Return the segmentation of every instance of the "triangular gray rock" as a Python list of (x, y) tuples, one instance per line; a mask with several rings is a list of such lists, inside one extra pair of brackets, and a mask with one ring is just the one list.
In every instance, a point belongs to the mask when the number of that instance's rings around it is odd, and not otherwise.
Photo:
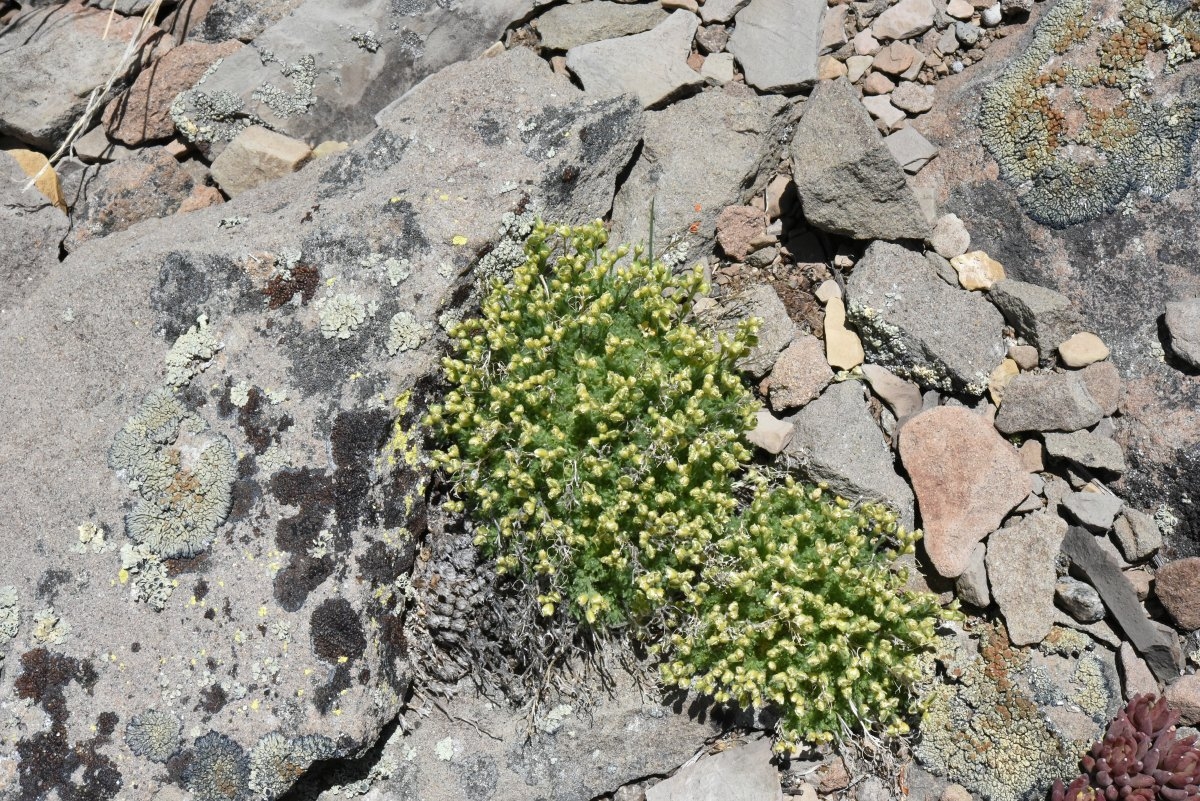
[(577, 46), (567, 51), (567, 66), (579, 79), (588, 93), (599, 95), (627, 93), (636, 95), (646, 109), (659, 105), (686, 89), (701, 85), (704, 78), (686, 64), (695, 32), (699, 22), (695, 14), (679, 9), (651, 30), (635, 35)]
[(825, 231), (858, 239), (924, 239), (931, 234), (930, 226), (900, 167), (896, 162), (868, 113), (847, 80), (821, 82), (810, 97), (792, 142), (793, 175), (807, 221)]

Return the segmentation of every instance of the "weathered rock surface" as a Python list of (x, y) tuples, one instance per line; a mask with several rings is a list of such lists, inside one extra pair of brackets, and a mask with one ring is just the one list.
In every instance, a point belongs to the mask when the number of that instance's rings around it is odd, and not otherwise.
[(955, 591), (958, 598), (963, 602), (984, 610), (991, 604), (991, 596), (988, 583), (986, 561), (986, 543), (980, 542), (974, 546), (967, 566), (955, 581)]
[(871, 30), (874, 35), (883, 39), (907, 39), (920, 35), (933, 26), (935, 10), (933, 0), (901, 0), (885, 9), (871, 24)]
[(220, 43), (188, 42), (173, 49), (157, 61), (152, 68), (141, 71), (128, 90), (106, 107), (102, 118), (104, 128), (110, 138), (131, 146), (171, 138), (175, 133), (175, 125), (170, 113), (171, 105), (178, 94), (191, 88), (213, 64), (245, 46), (235, 40)]
[(905, 127), (889, 135), (884, 139), (884, 143), (895, 160), (905, 172), (910, 174), (918, 172), (932, 159), (937, 155), (939, 149), (912, 127)]
[(771, 763), (772, 757), (770, 738), (762, 738), (752, 743), (728, 749), (687, 766), (671, 777), (646, 790), (646, 801), (775, 801), (783, 798), (778, 770)]
[(831, 386), (818, 398), (785, 420), (795, 425), (796, 431), (784, 454), (786, 461), (812, 482), (825, 481), (833, 492), (850, 500), (882, 502), (895, 511), (902, 524), (911, 528), (913, 521), (913, 494), (907, 483), (895, 472), (892, 453), (862, 398), (862, 386), (856, 382), (846, 381)]
[(1106, 492), (1081, 491), (1068, 494), (1062, 501), (1061, 505), (1074, 520), (1089, 530), (1099, 533), (1106, 533), (1111, 529), (1115, 519), (1123, 505), (1122, 500), (1113, 494)]
[(998, 527), (1007, 513), (1029, 494), (1029, 481), (1015, 448), (998, 435), (984, 418), (965, 408), (945, 406), (928, 410), (913, 417), (900, 430), (899, 453), (916, 495), (924, 537), (924, 547), (939, 574), (954, 579), (965, 570), (977, 543)]
[(703, 84), (702, 76), (686, 64), (698, 22), (694, 14), (680, 9), (649, 31), (635, 35), (581, 45), (567, 51), (567, 66), (580, 80), (587, 92), (599, 96), (624, 93), (636, 94), (645, 109), (661, 104), (685, 90)]
[(129, 157), (113, 163), (89, 168), (87, 178), (81, 182), (81, 192), (73, 200), (72, 228), (62, 245), (69, 252), (76, 250), (87, 240), (106, 236), (125, 229), (142, 220), (173, 215), (197, 185), (192, 177), (174, 158), (160, 148), (145, 148), (132, 153)]
[(1115, 477), (1125, 472), (1126, 465), (1122, 449), (1116, 442), (1109, 438), (1086, 431), (1077, 431), (1068, 434), (1048, 433), (1044, 438), (1046, 454), (1052, 459), (1060, 459), (1095, 472), (1102, 477)]
[[(1055, 589), (1055, 597), (1060, 605), (1076, 620), (1084, 624), (1097, 622), (1105, 618), (1105, 607), (1097, 592), (1090, 585), (1067, 576), (1063, 576), (1058, 579)], [(1065, 523), (1063, 532), (1065, 535)]]
[(1125, 559), (1132, 563), (1143, 561), (1158, 551), (1162, 545), (1162, 532), (1152, 516), (1126, 506), (1114, 524), (1114, 535)]
[(1155, 594), (1163, 606), (1183, 630), (1190, 631), (1200, 629), (1200, 557), (1191, 557), (1167, 563), (1155, 572)]
[(988, 538), (986, 560), (992, 595), (1002, 613), (1012, 644), (1031, 645), (1041, 642), (1051, 631), (1057, 577), (1055, 567), (1055, 560), (1067, 528), (1066, 523), (1055, 515), (1039, 512), (1020, 518), (995, 532)]
[(1159, 684), (1145, 662), (1128, 642), (1121, 642), (1118, 652), (1119, 662), (1121, 669), (1125, 698), (1131, 700), (1138, 695), (1149, 693), (1158, 694), (1160, 691)]
[[(5, 76), (4, 90), (0, 94), (0, 132), (49, 152), (57, 148), (83, 111), (92, 90), (103, 85), (121, 64), (126, 47), (140, 21), (117, 16), (109, 26), (109, 13), (86, 7), (78, 0), (64, 5), (32, 6), (4, 30), (4, 41), (0, 43), (0, 74)], [(159, 30), (152, 28), (126, 65), (126, 73), (170, 48)]]
[(1172, 352), (1192, 368), (1200, 370), (1200, 299), (1194, 298), (1182, 301), (1174, 302), (1166, 304), (1165, 324), (1170, 337), (1170, 347)]
[(1180, 677), (1166, 688), (1164, 694), (1169, 705), (1180, 712), (1180, 722), (1185, 725), (1193, 726), (1200, 725), (1200, 674), (1189, 674)]
[(674, 253), (680, 262), (688, 265), (711, 248), (715, 235), (717, 216), (727, 207), (743, 203), (762, 190), (778, 155), (778, 139), (785, 126), (793, 121), (800, 108), (781, 97), (757, 97), (743, 86), (724, 90), (707, 92), (674, 104), (664, 110), (647, 113), (642, 151), (613, 202), (613, 235), (632, 242), (648, 241), (650, 202), (654, 199), (655, 254)]
[(211, 164), (212, 176), (224, 193), (232, 197), (297, 170), (310, 158), (312, 151), (305, 143), (259, 126), (251, 126), (241, 131)]
[(537, 18), (537, 27), (543, 47), (554, 50), (566, 50), (580, 45), (647, 31), (662, 22), (667, 16), (667, 12), (657, 5), (633, 5), (605, 0), (593, 0), (573, 5), (556, 6)]
[(215, 70), (174, 102), (171, 114), (180, 133), (215, 157), (243, 128), (258, 124), (313, 145), (326, 140), (350, 141), (367, 135), (375, 126), (375, 115), (427, 76), (462, 59), (473, 58), (498, 39), (505, 28), (532, 8), (531, 0), (465, 0), (452, 6), (427, 0), (368, 0), (351, 6), (308, 0), (255, 37), (252, 44), (226, 57)]
[(1072, 373), (1022, 374), (1012, 379), (1005, 388), (1004, 400), (996, 417), (996, 427), (1002, 433), (1009, 434), (1027, 431), (1057, 431), (1072, 432), (1095, 425), (1105, 414), (1091, 395), (1079, 373)]
[[(182, 734), (162, 744), (196, 766), (186, 773), (193, 787), (221, 759), (243, 765), (244, 752), (274, 753), (278, 733), (299, 762), (277, 767), (293, 776), (312, 757), (358, 754), (395, 717), (410, 682), (402, 648), (405, 610), (393, 583), (414, 565), (414, 533), (424, 529), (423, 475), (384, 445), (413, 425), (423, 400), (418, 386), (411, 407), (394, 402), (433, 370), (445, 344), (439, 323), (460, 314), (466, 287), (458, 281), (522, 198), (507, 191), (514, 184), (567, 220), (591, 220), (608, 210), (616, 180), (641, 134), (640, 107), (630, 99), (589, 100), (525, 48), (454, 66), (414, 89), (375, 135), (313, 168), (280, 179), (272, 193), (251, 193), (223, 206), (176, 217), (166, 226), (147, 223), (87, 244), (41, 278), (27, 299), (0, 319), (0, 371), (7, 381), (0, 408), (9, 429), (0, 444), (1, 510), (13, 548), (0, 563), (0, 584), (16, 587), (22, 621), (0, 684), (6, 735), (0, 759), (45, 748), (90, 759), (95, 771), (76, 773), (51, 762), (20, 776), (20, 798), (110, 798), (151, 799), (172, 780), (170, 771), (131, 751), (126, 725), (150, 709), (173, 716)], [(169, 557), (130, 548), (127, 531), (152, 542), (172, 543), (135, 481), (142, 455), (195, 470), (177, 469), (166, 511), (201, 528)], [(521, 133), (529, 119), (553, 119), (557, 158), (527, 149)], [(390, 324), (401, 310), (410, 314), (418, 346), (389, 353)], [(61, 677), (51, 690), (13, 689), (33, 675)], [(525, 778), (550, 796), (555, 775), (530, 768)], [(565, 165), (589, 165), (569, 188), (559, 178)], [(448, 174), (456, 179), (453, 199), (432, 202)], [(232, 771), (233, 792), (248, 798), (247, 773)], [(484, 110), (482, 118), (460, 113), (467, 102)], [(491, 257), (514, 259), (511, 241)]]
[(1163, 682), (1170, 682), (1178, 676), (1179, 669), (1172, 645), (1147, 616), (1132, 587), (1111, 557), (1102, 550), (1094, 536), (1079, 526), (1070, 526), (1063, 541), (1062, 549), (1073, 565), (1097, 591), (1115, 621), (1158, 679)]
[(17, 306), (42, 277), (58, 266), (58, 248), (69, 227), (69, 218), (34, 187), (24, 190), (28, 177), (11, 155), (0, 151), (0, 229), (5, 233), (0, 238), (0, 280), (6, 289), (0, 296), (0, 314)]
[(822, 19), (827, 5), (820, 0), (753, 0), (736, 14), (734, 29), (726, 48), (737, 58), (745, 72), (746, 82), (761, 91), (778, 92), (792, 92), (811, 85), (817, 81)]
[(988, 296), (1018, 333), (1038, 349), (1040, 357), (1044, 360), (1052, 359), (1058, 345), (1077, 332), (1080, 324), (1079, 317), (1072, 309), (1068, 298), (1052, 289), (1008, 278), (992, 286)]
[(773, 416), (770, 411), (761, 408), (756, 414), (756, 426), (745, 434), (747, 441), (773, 455), (780, 454), (791, 440), (795, 429), (794, 425)]
[(916, 385), (897, 376), (886, 368), (875, 364), (863, 364), (862, 369), (863, 374), (874, 393), (887, 404), (898, 420), (919, 412), (922, 407), (922, 396), (920, 390)]
[(931, 233), (928, 223), (904, 177), (866, 110), (846, 80), (823, 82), (812, 93), (791, 145), (792, 160), (798, 166), (793, 176), (807, 221), (821, 230), (858, 239), (923, 239)]
[(802, 406), (817, 397), (834, 376), (825, 356), (823, 343), (811, 334), (799, 333), (789, 346), (780, 353), (768, 378), (770, 403), (772, 408), (779, 411)]
[(927, 388), (981, 395), (986, 389), (989, 374), (1004, 359), (1005, 349), (1002, 337), (1003, 319), (984, 299), (946, 285), (934, 273), (923, 256), (894, 243), (876, 242), (869, 247), (846, 283), (851, 324), (860, 332), (868, 358)]

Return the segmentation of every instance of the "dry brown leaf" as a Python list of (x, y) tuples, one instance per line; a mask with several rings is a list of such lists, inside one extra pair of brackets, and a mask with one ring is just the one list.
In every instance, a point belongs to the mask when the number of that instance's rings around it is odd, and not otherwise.
[(21, 149), (5, 151), (15, 159), (25, 174), (31, 178), (41, 172), (40, 176), (35, 183), (35, 187), (54, 205), (67, 213), (67, 206), (61, 188), (57, 174), (52, 166), (48, 166), (48, 158), (42, 154), (34, 151)]

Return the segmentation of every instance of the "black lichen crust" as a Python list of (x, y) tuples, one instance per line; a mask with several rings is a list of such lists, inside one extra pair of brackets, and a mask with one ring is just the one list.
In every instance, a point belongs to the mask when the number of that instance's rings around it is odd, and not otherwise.
[(97, 720), (97, 737), (70, 744), (67, 723), (70, 716), (66, 706), (65, 689), (73, 681), (90, 693), (99, 677), (89, 660), (81, 660), (39, 648), (27, 652), (21, 656), (22, 674), (15, 680), (14, 687), (18, 697), (40, 705), (50, 719), (50, 728), (18, 741), (17, 747), (20, 794), (19, 801), (41, 801), (55, 795), (62, 801), (108, 801), (116, 796), (122, 785), (121, 775), (113, 761), (99, 752), (99, 748), (108, 744), (117, 719), (114, 713), (102, 713)]
[(984, 92), (979, 116), (983, 142), (999, 165), (1001, 176), (1016, 188), (1023, 210), (1037, 222), (1057, 229), (1090, 220), (1114, 209), (1131, 193), (1139, 192), (1158, 199), (1184, 184), (1190, 173), (1191, 152), (1200, 128), (1200, 94), (1193, 80), (1179, 80), (1179, 71), (1200, 54), (1200, 11), (1177, 0), (1132, 0), (1118, 5), (1118, 13), (1094, 8), (1094, 0), (1062, 0), (1040, 21), (1030, 45)]
[(313, 652), (320, 658), (335, 664), (352, 663), (361, 657), (366, 647), (366, 639), (358, 614), (350, 602), (343, 598), (330, 598), (321, 603), (310, 615), (310, 628)]

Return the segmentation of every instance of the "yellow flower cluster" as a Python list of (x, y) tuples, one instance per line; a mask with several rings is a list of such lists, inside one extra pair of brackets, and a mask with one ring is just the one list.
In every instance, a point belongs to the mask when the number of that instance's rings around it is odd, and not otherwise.
[(671, 638), (672, 659), (661, 668), (664, 681), (749, 708), (771, 707), (779, 711), (777, 750), (795, 750), (805, 741), (828, 741), (856, 728), (880, 726), (893, 735), (907, 732), (902, 699), (919, 674), (915, 655), (933, 642), (939, 609), (935, 595), (906, 592), (906, 575), (889, 567), (898, 555), (912, 552), (917, 536), (898, 527), (893, 513), (875, 504), (853, 508), (843, 498), (824, 499), (822, 488), (805, 488), (791, 481), (772, 489), (761, 476), (752, 476), (757, 491), (732, 532), (718, 544), (719, 555), (703, 572), (705, 587), (694, 620)]
[(456, 355), (444, 361), (444, 373), (453, 388), (426, 419), (450, 445), (434, 459), (455, 479), (460, 509), (469, 509), (480, 524), (477, 544), (496, 556), (499, 572), (517, 573), (540, 590), (537, 600), (548, 617), (567, 599), (573, 616), (590, 624), (612, 624), (648, 615), (698, 574), (715, 539), (723, 535), (736, 509), (732, 478), (751, 457), (741, 434), (753, 425), (757, 405), (732, 366), (753, 344), (755, 324), (747, 321), (732, 336), (708, 337), (684, 321), (696, 294), (708, 291), (699, 268), (680, 276), (628, 249), (604, 250), (607, 233), (599, 222), (571, 229), (538, 224), (526, 243), (527, 261), (516, 269), (510, 284), (495, 280), (479, 316), (453, 327)]
[[(911, 552), (917, 535), (900, 530), (892, 513), (879, 506), (856, 507), (794, 483), (775, 488), (758, 472), (744, 473), (750, 454), (741, 435), (754, 424), (757, 405), (733, 365), (753, 344), (756, 321), (743, 323), (730, 336), (698, 331), (686, 321), (694, 297), (707, 290), (699, 269), (681, 276), (627, 248), (605, 251), (606, 232), (599, 222), (570, 229), (537, 224), (510, 284), (494, 280), (480, 316), (452, 328), (456, 354), (442, 363), (451, 389), (425, 419), (447, 445), (432, 458), (454, 480), (457, 511), (469, 511), (477, 525), (476, 544), (496, 558), (497, 572), (518, 575), (545, 616), (596, 628), (626, 624), (663, 658), (664, 681), (747, 707), (774, 707), (780, 715), (778, 748), (786, 751), (860, 727), (904, 731), (905, 695), (917, 675), (914, 655), (933, 640), (937, 598), (904, 591), (905, 576), (889, 569), (897, 554)], [(754, 498), (742, 509), (737, 494), (749, 484)]]

